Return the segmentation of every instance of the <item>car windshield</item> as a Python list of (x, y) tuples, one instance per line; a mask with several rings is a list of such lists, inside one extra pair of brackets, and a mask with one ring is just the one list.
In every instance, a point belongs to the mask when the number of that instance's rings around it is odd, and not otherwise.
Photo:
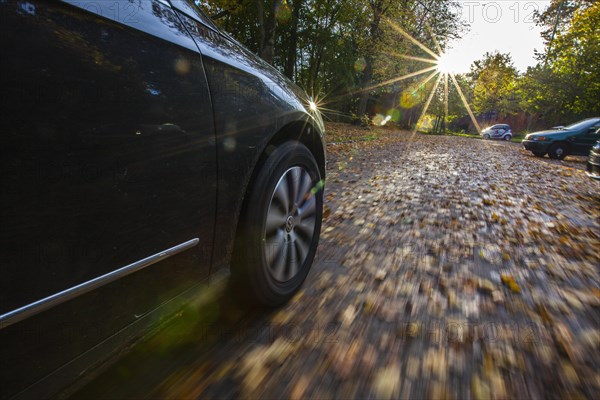
[(595, 124), (600, 121), (600, 118), (596, 118), (592, 119), (587, 119), (559, 129), (563, 130), (574, 130), (593, 126)]

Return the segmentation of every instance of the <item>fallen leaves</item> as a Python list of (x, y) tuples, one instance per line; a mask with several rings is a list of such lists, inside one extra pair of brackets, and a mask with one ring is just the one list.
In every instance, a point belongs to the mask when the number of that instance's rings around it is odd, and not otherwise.
[(400, 370), (397, 365), (392, 365), (377, 371), (373, 386), (376, 398), (387, 399), (397, 398), (399, 394), (400, 378)]
[(512, 292), (517, 293), (521, 293), (521, 289), (519, 285), (517, 283), (514, 277), (510, 275), (503, 274), (501, 277), (502, 283), (508, 287)]
[(280, 337), (271, 346), (261, 346), (257, 347), (246, 355), (242, 360), (238, 375), (243, 378), (243, 384), (246, 392), (251, 393), (257, 390), (269, 374), (269, 372), (273, 367), (278, 368), (285, 361), (287, 357), (294, 349), (296, 346)]

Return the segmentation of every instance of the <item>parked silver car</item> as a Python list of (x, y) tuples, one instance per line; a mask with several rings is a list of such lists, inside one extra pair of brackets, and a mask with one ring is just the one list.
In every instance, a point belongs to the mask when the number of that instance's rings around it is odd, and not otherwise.
[(513, 135), (510, 126), (506, 124), (496, 124), (492, 126), (485, 129), (481, 132), (481, 135), (485, 140), (492, 139), (511, 141)]

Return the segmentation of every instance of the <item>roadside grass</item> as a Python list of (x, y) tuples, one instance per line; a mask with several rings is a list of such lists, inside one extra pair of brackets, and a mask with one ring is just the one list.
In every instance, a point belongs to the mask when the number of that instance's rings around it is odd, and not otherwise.
[(520, 134), (516, 134), (512, 137), (511, 142), (520, 143), (525, 137), (527, 133), (518, 133)]
[(453, 136), (466, 137), (474, 139), (482, 139), (480, 135), (476, 134), (459, 132), (448, 131), (444, 132), (436, 132), (418, 131), (419, 133), (427, 135), (442, 136)]

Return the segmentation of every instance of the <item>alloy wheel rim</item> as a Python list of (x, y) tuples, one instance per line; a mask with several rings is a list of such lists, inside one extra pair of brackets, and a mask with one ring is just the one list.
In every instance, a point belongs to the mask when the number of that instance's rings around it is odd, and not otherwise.
[(263, 234), (263, 255), (272, 277), (279, 282), (285, 282), (294, 278), (300, 271), (308, 256), (313, 239), (316, 224), (317, 200), (313, 192), (314, 182), (307, 170), (298, 165), (287, 170), (279, 180), (272, 195), (267, 211)]

